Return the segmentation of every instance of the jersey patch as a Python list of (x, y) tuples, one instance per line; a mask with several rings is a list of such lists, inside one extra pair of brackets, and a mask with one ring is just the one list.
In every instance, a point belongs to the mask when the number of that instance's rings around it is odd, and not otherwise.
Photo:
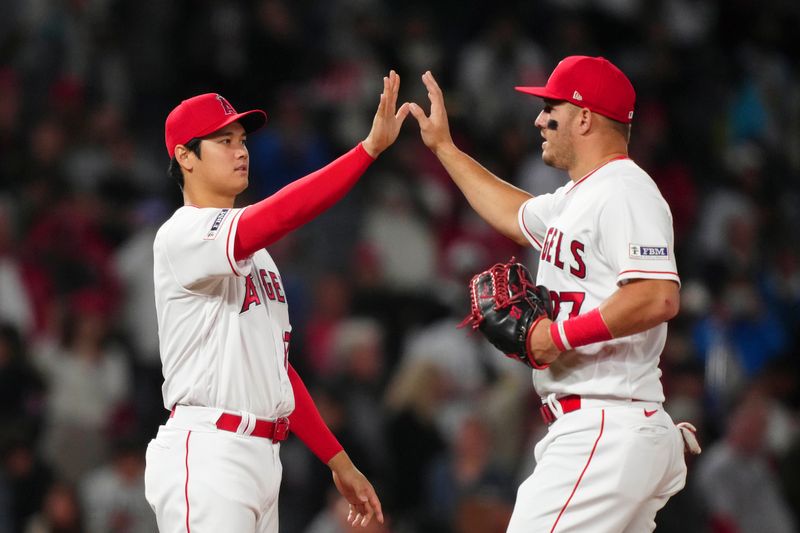
[(214, 221), (211, 227), (204, 238), (204, 240), (212, 240), (216, 238), (222, 223), (230, 210), (229, 208), (225, 208), (220, 211)]
[(637, 259), (664, 259), (668, 258), (668, 246), (647, 246), (635, 244), (629, 244), (629, 257)]

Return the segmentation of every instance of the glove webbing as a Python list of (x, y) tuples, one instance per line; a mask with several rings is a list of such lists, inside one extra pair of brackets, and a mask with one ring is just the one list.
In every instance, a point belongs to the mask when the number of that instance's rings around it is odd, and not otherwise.
[(477, 330), (481, 322), (485, 319), (479, 306), (480, 298), (488, 298), (493, 294), (477, 295), (479, 280), (485, 273), (489, 273), (492, 285), (491, 289), (494, 296), (494, 309), (499, 310), (527, 297), (527, 290), (535, 288), (524, 275), (518, 275), (520, 286), (509, 286), (507, 272), (513, 268), (517, 268), (516, 259), (513, 255), (508, 263), (497, 263), (484, 272), (473, 277), (471, 284), (471, 313), (456, 327), (461, 328), (472, 322), (472, 330)]

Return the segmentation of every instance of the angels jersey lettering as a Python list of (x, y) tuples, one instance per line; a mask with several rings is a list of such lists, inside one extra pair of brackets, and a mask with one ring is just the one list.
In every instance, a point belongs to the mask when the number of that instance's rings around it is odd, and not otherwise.
[[(597, 307), (623, 284), (635, 279), (666, 279), (680, 283), (675, 261), (671, 211), (652, 179), (629, 158), (611, 161), (576, 182), (570, 182), (553, 193), (538, 196), (525, 202), (518, 213), (518, 221), (525, 236), (540, 253), (537, 282), (550, 289), (557, 320), (563, 320), (587, 312)], [(639, 334), (585, 346), (562, 354), (548, 369), (533, 371), (534, 386), (542, 398), (551, 393), (643, 400), (661, 403), (664, 399), (658, 364), (666, 339), (667, 327), (666, 322)]]
[(294, 410), (294, 398), (287, 372), (287, 344), (291, 331), (286, 300), (279, 271), (266, 249), (236, 263), (233, 253), (237, 223), (244, 209), (198, 208), (184, 205), (157, 232), (154, 244), (156, 305), (164, 379), (163, 390), (164, 405), (168, 410), (177, 404), (211, 406), (232, 411), (243, 411), (268, 419), (289, 415)]

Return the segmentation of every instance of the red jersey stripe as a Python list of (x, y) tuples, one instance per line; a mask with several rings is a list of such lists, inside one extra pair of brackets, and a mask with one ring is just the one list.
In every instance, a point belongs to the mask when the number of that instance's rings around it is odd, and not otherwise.
[(228, 260), (230, 266), (234, 274), (238, 277), (240, 277), (240, 275), (234, 266), (234, 261), (232, 261), (231, 252), (230, 242), (232, 230), (237, 221), (238, 218), (245, 209), (240, 209), (236, 214), (231, 222), (229, 226), (228, 232), (226, 240), (226, 256)]
[(669, 271), (663, 271), (643, 270), (639, 270), (634, 269), (630, 270), (626, 270), (619, 273), (618, 276), (628, 273), (642, 273), (659, 274), (679, 276), (677, 272)]
[[(525, 222), (524, 216), (521, 218), (525, 232), (529, 235), (532, 240), (538, 245), (540, 249), (542, 248), (542, 244), (533, 234), (527, 227), (527, 225)], [(524, 206), (523, 208), (523, 214), (524, 212)]]
[(573, 191), (576, 187), (600, 169), (612, 162), (624, 159), (630, 159), (626, 156), (619, 156), (603, 163), (594, 169), (590, 171), (584, 176), (577, 181), (575, 183), (572, 188), (564, 194), (568, 194)]

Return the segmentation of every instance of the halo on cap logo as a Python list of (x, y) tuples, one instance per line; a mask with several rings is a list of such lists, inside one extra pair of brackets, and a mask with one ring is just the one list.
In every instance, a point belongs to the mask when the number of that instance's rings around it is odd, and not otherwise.
[(584, 100), (583, 99), (582, 95), (576, 90), (575, 90), (573, 94), (573, 99), (580, 101)]
[(217, 93), (216, 98), (220, 103), (223, 109), (224, 115), (232, 115), (236, 113), (234, 109), (230, 103), (223, 97)]

